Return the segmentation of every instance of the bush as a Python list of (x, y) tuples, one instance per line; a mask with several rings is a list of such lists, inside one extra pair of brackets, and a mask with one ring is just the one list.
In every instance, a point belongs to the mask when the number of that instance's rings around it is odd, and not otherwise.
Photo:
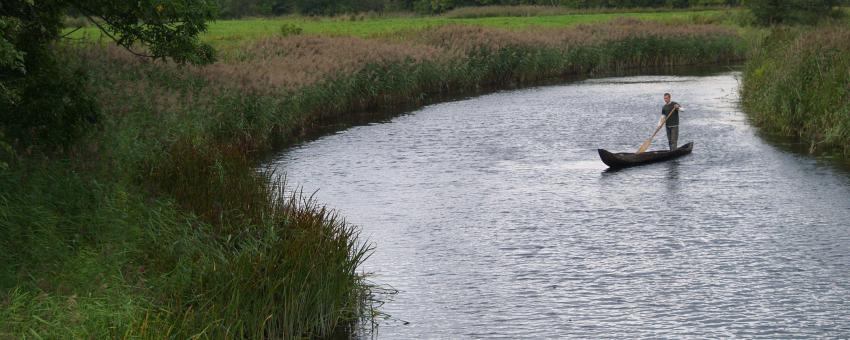
[(784, 24), (814, 24), (838, 14), (833, 8), (838, 4), (838, 0), (749, 0), (747, 5), (759, 24), (765, 25)]
[(280, 35), (284, 37), (290, 36), (293, 35), (299, 35), (303, 33), (303, 29), (300, 27), (294, 24), (290, 23), (285, 23), (281, 25), (280, 30)]
[(34, 146), (67, 147), (86, 131), (89, 126), (97, 121), (99, 114), (94, 100), (87, 88), (87, 79), (82, 68), (68, 68), (63, 60), (49, 60), (46, 55), (39, 68), (30, 68), (28, 75), (11, 83), (19, 96), (16, 100), (0, 101), (0, 118), (4, 123), (3, 129), (8, 138), (20, 147)]
[(0, 131), (0, 171), (8, 169), (9, 165), (12, 161), (15, 156), (14, 151), (9, 143), (5, 139), (5, 137), (2, 131)]

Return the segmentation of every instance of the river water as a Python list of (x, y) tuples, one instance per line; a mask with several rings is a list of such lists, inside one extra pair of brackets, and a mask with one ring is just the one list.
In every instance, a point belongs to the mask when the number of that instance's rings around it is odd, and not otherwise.
[[(362, 236), (377, 247), (361, 270), (373, 273), (372, 280), (400, 291), (381, 309), (392, 317), (380, 322), (376, 335), (380, 339), (718, 337), (775, 338), (798, 337), (845, 337), (850, 335), (850, 181), (847, 174), (820, 160), (788, 152), (761, 139), (738, 108), (738, 73), (728, 72), (694, 76), (635, 76), (597, 79), (505, 92), (429, 106), (383, 122), (355, 127), (287, 149), (274, 160), (278, 173), (336, 210), (351, 223), (362, 226)], [(679, 142), (695, 141), (694, 153), (679, 160), (610, 172), (598, 158), (597, 147), (617, 151), (636, 150), (657, 122), (664, 91), (683, 105)], [(663, 129), (652, 148), (667, 148)]]

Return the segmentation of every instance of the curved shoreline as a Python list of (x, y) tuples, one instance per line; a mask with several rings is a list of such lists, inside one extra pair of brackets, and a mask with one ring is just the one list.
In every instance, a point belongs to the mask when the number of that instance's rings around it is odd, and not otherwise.
[[(97, 202), (78, 206), (72, 226), (96, 231), (80, 242), (65, 228), (38, 220), (30, 221), (40, 231), (66, 243), (54, 263), (22, 262), (15, 268), (28, 268), (3, 276), (62, 277), (39, 286), (60, 316), (46, 316), (28, 281), (16, 281), (22, 314), (56, 320), (78, 312), (91, 317), (71, 326), (79, 336), (150, 335), (151, 330), (169, 329), (173, 337), (189, 337), (194, 335), (259, 337), (267, 334), (327, 336), (359, 315), (365, 286), (355, 268), (370, 249), (357, 247), (357, 231), (318, 204), (282, 199), (276, 186), (254, 172), (258, 160), (278, 142), (292, 142), (357, 113), (416, 107), (450, 96), (478, 94), (501, 89), (531, 86), (553, 79), (644, 67), (734, 62), (743, 59), (746, 45), (734, 31), (719, 26), (646, 23), (629, 20), (545, 31), (516, 32), (487, 28), (441, 27), (401, 37), (405, 42), (317, 37), (295, 37), (262, 41), (233, 58), (206, 69), (178, 68), (168, 64), (140, 62), (109, 47), (75, 50), (70, 61), (88, 69), (106, 115), (102, 129), (81, 143), (79, 161), (46, 166), (41, 174), (27, 174), (27, 169), (7, 177), (12, 184), (19, 178), (79, 178), (64, 188), (37, 181), (23, 181), (15, 190), (43, 192), (44, 202), (9, 196), (12, 209), (36, 204), (64, 219), (63, 211), (51, 204), (73, 194)], [(108, 320), (88, 312), (99, 301), (67, 298), (93, 293), (110, 296), (104, 303)], [(94, 273), (109, 281), (107, 293), (81, 278), (68, 275), (75, 272)], [(13, 325), (39, 325), (38, 319), (24, 318)], [(338, 54), (322, 53), (342, 43)], [(21, 249), (37, 253), (40, 249), (23, 244)], [(315, 80), (315, 73), (326, 75)]]

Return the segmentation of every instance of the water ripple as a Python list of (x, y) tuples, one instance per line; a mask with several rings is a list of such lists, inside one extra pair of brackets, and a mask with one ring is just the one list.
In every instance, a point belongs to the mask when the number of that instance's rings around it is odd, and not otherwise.
[[(376, 243), (378, 249), (361, 270), (376, 273), (374, 279), (401, 290), (393, 302), (384, 305), (384, 311), (410, 323), (388, 322), (379, 327), (378, 337), (392, 339), (496, 338), (830, 338), (850, 335), (850, 183), (846, 176), (811, 158), (784, 152), (759, 139), (737, 108), (737, 73), (726, 73), (699, 77), (649, 76), (597, 79), (577, 83), (506, 92), (431, 106), (382, 124), (355, 127), (283, 152), (278, 161), (279, 171), (309, 192), (321, 189), (315, 196), (363, 228), (363, 236)], [(687, 109), (682, 117), (681, 139), (696, 142), (694, 154), (679, 160), (620, 171), (605, 171), (595, 149), (635, 150), (658, 118), (663, 92), (671, 92)], [(665, 144), (663, 136), (653, 144), (658, 149)]]

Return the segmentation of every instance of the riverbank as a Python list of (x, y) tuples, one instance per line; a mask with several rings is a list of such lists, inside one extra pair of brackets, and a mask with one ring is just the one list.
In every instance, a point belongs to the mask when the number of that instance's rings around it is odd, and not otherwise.
[(715, 25), (648, 22), (626, 19), (598, 24), (528, 30), (509, 30), (489, 27), (448, 25), (373, 37), (305, 35), (275, 36), (241, 41), (238, 49), (224, 49), (219, 63), (200, 68), (142, 61), (115, 47), (87, 45), (67, 48), (68, 62), (86, 70), (104, 116), (98, 129), (61, 157), (26, 157), (0, 175), (0, 226), (4, 235), (2, 261), (9, 264), (0, 274), (4, 294), (0, 300), (1, 335), (30, 333), (43, 337), (205, 337), (326, 336), (347, 327), (360, 313), (369, 288), (355, 268), (371, 250), (357, 239), (357, 230), (315, 202), (280, 196), (267, 177), (254, 172), (257, 157), (273, 145), (292, 141), (358, 112), (383, 110), (427, 104), (444, 95), (472, 94), (531, 85), (551, 79), (644, 67), (726, 63), (743, 59), (746, 45), (735, 29)]
[(770, 134), (794, 138), (809, 145), (809, 153), (835, 151), (847, 156), (850, 151), (850, 30), (844, 23), (813, 28), (776, 28), (753, 49), (744, 71), (742, 97), (742, 104), (754, 123)]

